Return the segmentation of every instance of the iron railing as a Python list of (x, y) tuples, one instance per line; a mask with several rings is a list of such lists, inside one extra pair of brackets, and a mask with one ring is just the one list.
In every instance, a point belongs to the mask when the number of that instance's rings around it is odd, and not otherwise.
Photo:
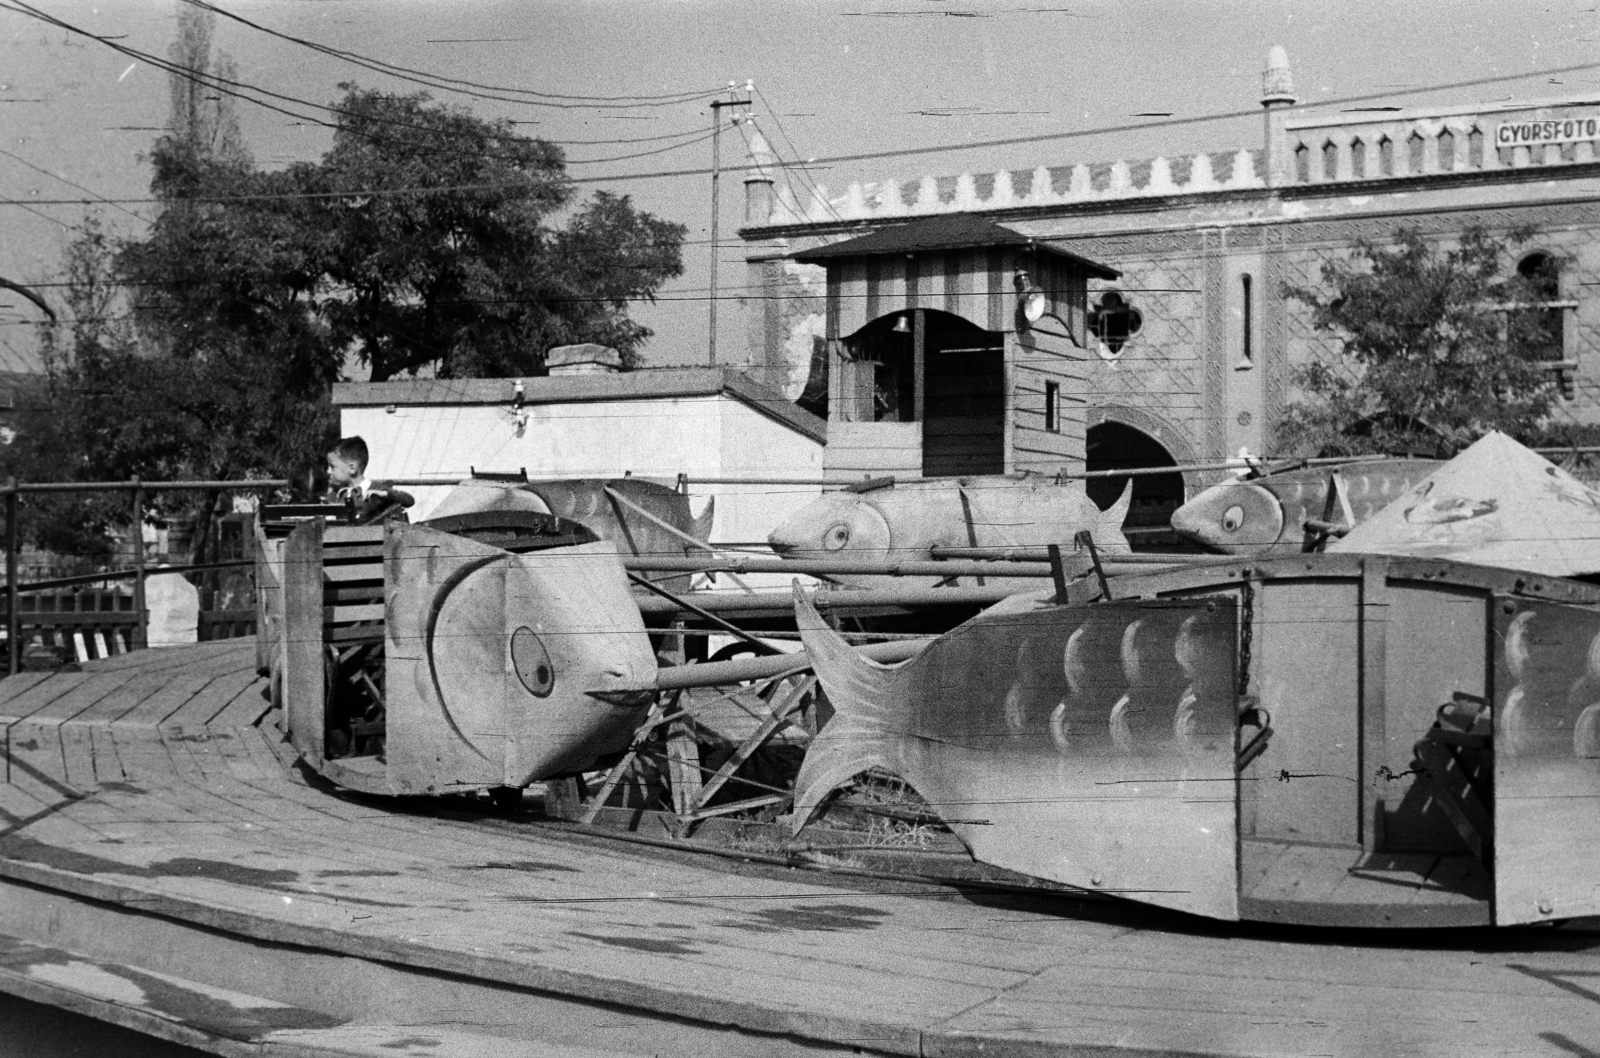
[[(105, 580), (129, 578), (133, 580), (133, 612), (138, 615), (133, 634), (135, 648), (145, 647), (147, 640), (148, 615), (145, 603), (144, 581), (146, 572), (142, 533), (145, 510), (145, 497), (148, 492), (214, 490), (246, 492), (288, 487), (286, 479), (147, 481), (135, 476), (126, 481), (43, 483), (20, 483), (12, 476), (0, 489), (5, 506), (7, 674), (16, 674), (20, 663), (20, 615), (19, 594), (24, 590), (47, 590), (54, 587)], [(18, 584), (19, 528), (19, 497), (26, 494), (120, 491), (131, 492), (131, 521), (136, 537), (133, 553), (134, 569), (43, 581), (26, 586)], [(162, 572), (176, 571), (172, 566)]]

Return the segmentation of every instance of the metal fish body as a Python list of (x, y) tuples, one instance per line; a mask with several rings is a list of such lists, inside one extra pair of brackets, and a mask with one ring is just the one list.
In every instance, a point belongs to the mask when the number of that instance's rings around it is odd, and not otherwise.
[[(1042, 547), (1052, 543), (1070, 545), (1076, 532), (1089, 529), (1101, 551), (1124, 552), (1130, 550), (1121, 529), (1131, 498), (1131, 485), (1111, 508), (1102, 512), (1088, 496), (1081, 482), (1056, 483), (1050, 479), (986, 476), (911, 482), (865, 492), (828, 492), (809, 504), (769, 534), (769, 545), (786, 558), (842, 558), (899, 561), (930, 558), (933, 547)], [(865, 585), (881, 583), (883, 577), (845, 577), (840, 579)]]
[(922, 794), (980, 860), (1046, 880), (1133, 896), (1147, 902), (1224, 918), (1234, 918), (1233, 716), (1234, 603), (1224, 598), (987, 611), (931, 644), (921, 655), (896, 667), (865, 660), (832, 631), (803, 597), (796, 597), (797, 619), (807, 651), (837, 713), (810, 745), (796, 785), (794, 824), (803, 826), (829, 792), (870, 767), (895, 772)]
[[(714, 517), (714, 498), (697, 519), (692, 515), (688, 496), (658, 482), (634, 478), (609, 479), (580, 479), (526, 482), (473, 478), (452, 489), (430, 515), (428, 522), (442, 522), (460, 515), (499, 511), (545, 514), (581, 525), (600, 539), (614, 542), (623, 554), (680, 556), (698, 553), (685, 537), (708, 543)], [(687, 578), (670, 578), (666, 583), (680, 582), (687, 588)], [(663, 527), (663, 523), (682, 535), (677, 535)]]
[(391, 695), (390, 763), (401, 775), (430, 775), (433, 781), (412, 783), (419, 788), (448, 788), (451, 778), (465, 785), (522, 785), (591, 768), (598, 757), (625, 747), (643, 714), (648, 695), (626, 692), (649, 684), (658, 668), (614, 545), (604, 542), (518, 554), (421, 527), (407, 527), (394, 555), (388, 611), (390, 664), (411, 669), (390, 679), (404, 680), (415, 693)]
[[(1324, 518), (1330, 480), (1336, 472), (1357, 525), (1443, 465), (1441, 461), (1417, 459), (1382, 459), (1280, 472), (1252, 479), (1225, 482), (1205, 489), (1174, 512), (1170, 521), (1175, 532), (1224, 553), (1247, 554), (1301, 551), (1305, 521)], [(1333, 521), (1344, 521), (1343, 506), (1336, 501)]]

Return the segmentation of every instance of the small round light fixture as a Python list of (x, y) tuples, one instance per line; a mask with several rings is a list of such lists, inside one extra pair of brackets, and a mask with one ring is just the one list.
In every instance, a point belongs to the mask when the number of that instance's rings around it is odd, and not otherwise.
[(1018, 271), (1014, 276), (1014, 284), (1018, 297), (1018, 308), (1024, 320), (1030, 324), (1036, 322), (1045, 315), (1049, 306), (1044, 291), (1032, 280), (1027, 271)]

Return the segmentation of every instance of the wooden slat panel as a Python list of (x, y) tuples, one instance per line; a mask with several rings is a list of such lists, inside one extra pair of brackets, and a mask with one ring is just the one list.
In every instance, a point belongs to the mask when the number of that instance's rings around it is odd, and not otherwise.
[(356, 526), (326, 525), (322, 536), (324, 547), (330, 551), (345, 546), (359, 544), (376, 544), (381, 545), (384, 539), (385, 530), (382, 525)]
[(324, 581), (335, 584), (342, 584), (364, 582), (381, 583), (383, 578), (383, 567), (381, 561), (363, 561), (359, 563), (345, 564), (325, 564), (323, 571)]
[(95, 773), (98, 783), (125, 781), (126, 774), (122, 767), (110, 724), (97, 722), (85, 725), (90, 734), (93, 749)]
[(48, 672), (25, 672), (0, 679), (0, 724), (7, 718), (13, 718), (28, 715), (51, 696), (47, 696), (41, 701), (37, 701), (38, 695), (33, 696), (36, 700), (36, 704), (28, 705), (28, 699), (24, 697), (24, 692), (29, 691), (50, 678), (55, 674)]
[(72, 720), (60, 725), (59, 736), (61, 740), (66, 779), (69, 784), (85, 791), (94, 788), (100, 781), (95, 764), (90, 726)]
[[(383, 548), (378, 545), (353, 545), (344, 547), (325, 550), (320, 556), (323, 566), (333, 566), (360, 563), (369, 563), (375, 560), (382, 560)], [(286, 568), (286, 577), (293, 576)]]
[(266, 695), (267, 683), (263, 678), (244, 686), (225, 707), (208, 722), (223, 729), (256, 724), (271, 706)]
[(33, 713), (27, 720), (34, 723), (57, 723), (74, 718), (120, 688), (126, 680), (120, 673), (101, 673), (90, 670), (82, 674), (88, 677), (68, 691)]
[(282, 642), (283, 695), (289, 732), (296, 747), (314, 767), (322, 761), (324, 729), (324, 638), (322, 604), (322, 523), (313, 521), (297, 527), (285, 544), (284, 624)]
[(198, 693), (191, 697), (169, 715), (160, 725), (164, 728), (171, 726), (190, 727), (204, 724), (224, 709), (244, 688), (259, 685), (261, 679), (254, 672), (246, 670), (219, 676)]
[(77, 792), (69, 787), (58, 724), (36, 724), (31, 721), (21, 721), (8, 731), (9, 781), (27, 788), (30, 781), (45, 786), (64, 796)]
[(323, 608), (323, 619), (327, 624), (345, 624), (361, 622), (379, 622), (383, 620), (385, 610), (384, 603), (375, 603), (329, 606)]

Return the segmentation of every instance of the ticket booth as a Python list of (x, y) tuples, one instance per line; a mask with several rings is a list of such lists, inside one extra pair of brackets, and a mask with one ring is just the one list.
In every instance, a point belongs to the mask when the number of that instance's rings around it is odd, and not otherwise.
[(829, 428), (824, 472), (844, 481), (866, 473), (936, 477), (1082, 469), (1085, 453), (1087, 279), (1117, 279), (1119, 272), (980, 217), (961, 214), (914, 221), (794, 255), (797, 261), (822, 265), (827, 271), (826, 320)]

